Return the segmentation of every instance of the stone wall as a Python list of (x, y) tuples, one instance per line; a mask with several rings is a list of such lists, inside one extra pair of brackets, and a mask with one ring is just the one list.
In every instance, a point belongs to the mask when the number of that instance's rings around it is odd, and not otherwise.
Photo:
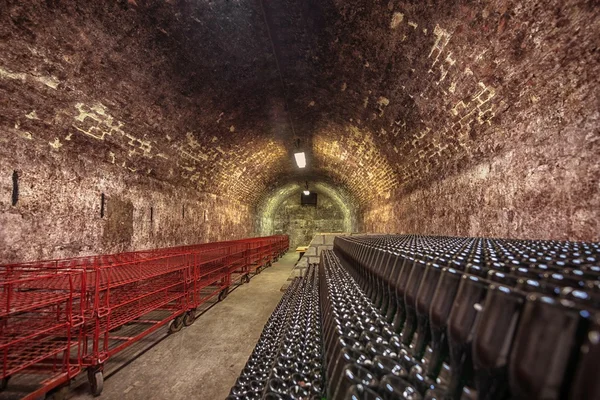
[(344, 216), (338, 205), (330, 198), (323, 193), (318, 193), (318, 201), (317, 206), (305, 206), (301, 205), (300, 198), (301, 192), (298, 191), (287, 198), (280, 204), (274, 216), (274, 234), (288, 234), (290, 237), (290, 249), (294, 249), (299, 246), (305, 246), (309, 244), (317, 232), (327, 231), (328, 232), (340, 232), (344, 231)]
[(535, 149), (518, 148), (439, 182), (406, 192), (395, 191), (389, 199), (373, 202), (364, 214), (364, 230), (385, 233), (416, 233), (440, 235), (478, 236), (539, 239), (600, 241), (598, 181), (592, 177), (598, 174), (592, 164), (584, 168), (590, 175), (579, 176), (577, 172), (585, 161), (577, 155), (553, 159), (546, 156), (554, 150), (541, 145)]
[(315, 102), (334, 116), (323, 122), (314, 138), (314, 153), (326, 170), (352, 189), (364, 206), (362, 231), (405, 232), (429, 234), (506, 236), (511, 238), (600, 240), (600, 116), (598, 38), (600, 34), (600, 20), (595, 2), (570, 0), (516, 1), (495, 0), (486, 2), (334, 0), (328, 9), (330, 23), (328, 46), (322, 48), (330, 84), (326, 103)]
[[(335, 211), (335, 220), (342, 219), (342, 229), (338, 224), (330, 228), (330, 230), (345, 231), (357, 231), (361, 213), (357, 203), (354, 198), (343, 187), (324, 181), (320, 181), (312, 175), (303, 184), (297, 180), (277, 187), (276, 189), (264, 194), (257, 205), (252, 211), (255, 216), (255, 229), (258, 235), (263, 236), (271, 235), (275, 233), (275, 221), (277, 217), (277, 213), (282, 203), (294, 198), (298, 199), (305, 188), (305, 183), (310, 179), (310, 190), (318, 193), (320, 197), (324, 198), (329, 208)], [(310, 218), (314, 218), (318, 214), (326, 219), (330, 216), (322, 213), (315, 213), (314, 210), (310, 214)], [(284, 226), (280, 226), (277, 233), (286, 233)], [(305, 245), (309, 242), (312, 236), (305, 238)], [(324, 229), (322, 223), (317, 229)]]
[[(0, 205), (0, 262), (117, 251), (239, 237), (272, 230), (271, 214), (281, 199), (263, 201), (270, 195), (308, 184), (323, 184), (331, 198), (344, 204), (344, 230), (555, 239), (600, 240), (600, 104), (599, 13), (594, 1), (565, 0), (462, 2), (447, 1), (289, 0), (262, 3), (251, 0), (217, 2), (146, 0), (114, 1), (40, 0), (6, 0), (0, 8)], [(307, 155), (308, 167), (301, 173), (292, 163), (298, 137)], [(13, 204), (13, 175), (18, 177), (20, 199)], [(100, 194), (106, 195), (106, 215), (100, 219)]]
[[(133, 175), (124, 175), (115, 167), (103, 165), (95, 165), (84, 157), (75, 157), (72, 163), (64, 164), (58, 155), (46, 154), (29, 149), (26, 155), (8, 154), (1, 149), (10, 148), (5, 137), (0, 137), (0, 263), (126, 251), (249, 237), (253, 235), (253, 221), (247, 206), (213, 195), (171, 185), (160, 181), (137, 178)], [(18, 202), (12, 206), (13, 185), (12, 176), (14, 170), (18, 175)], [(101, 194), (105, 195), (104, 213), (101, 217)]]
[[(281, 105), (278, 76), (271, 58), (265, 24), (256, 4), (236, 5), (154, 1), (4, 1), (0, 7), (0, 215), (0, 262), (112, 252), (253, 236), (252, 203), (287, 158), (282, 142), (265, 134), (264, 121), (276, 124), (278, 117), (265, 117)], [(18, 175), (19, 193), (17, 205), (12, 206), (13, 172)], [(104, 218), (100, 218), (101, 193), (107, 198)], [(261, 79), (254, 83), (247, 79), (248, 70)], [(223, 42), (232, 53), (220, 51)]]

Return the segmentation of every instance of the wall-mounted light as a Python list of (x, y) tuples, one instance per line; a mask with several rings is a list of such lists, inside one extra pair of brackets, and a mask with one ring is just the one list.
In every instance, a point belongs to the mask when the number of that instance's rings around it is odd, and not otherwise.
[(309, 196), (310, 194), (310, 192), (308, 187), (308, 183), (306, 180), (305, 185), (305, 191), (304, 189), (303, 193), (305, 196)]
[(299, 168), (305, 168), (306, 166), (306, 159), (305, 154), (304, 152), (300, 152), (294, 154), (296, 162)]

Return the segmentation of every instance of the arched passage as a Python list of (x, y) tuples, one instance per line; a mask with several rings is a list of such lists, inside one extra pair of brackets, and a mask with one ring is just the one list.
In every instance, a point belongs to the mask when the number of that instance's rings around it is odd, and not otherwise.
[(316, 191), (318, 200), (316, 205), (301, 205), (301, 198), (302, 194), (300, 190), (296, 190), (279, 204), (273, 215), (273, 234), (288, 234), (290, 238), (290, 245), (292, 249), (298, 246), (308, 245), (316, 232), (343, 232), (348, 230), (346, 225), (348, 221), (344, 219), (344, 213), (340, 204), (321, 191)]
[[(319, 231), (329, 231), (333, 230), (349, 232), (358, 230), (358, 221), (356, 217), (359, 213), (359, 207), (357, 203), (349, 193), (339, 186), (334, 186), (324, 181), (320, 181), (309, 184), (310, 190), (318, 194), (318, 204), (316, 208), (308, 208), (302, 209), (300, 205), (300, 195), (304, 188), (299, 182), (292, 182), (285, 184), (263, 196), (256, 208), (256, 230), (258, 235), (269, 235), (286, 228), (291, 228), (289, 232), (281, 231), (297, 237), (292, 245), (303, 240)], [(299, 223), (304, 217), (304, 224)]]

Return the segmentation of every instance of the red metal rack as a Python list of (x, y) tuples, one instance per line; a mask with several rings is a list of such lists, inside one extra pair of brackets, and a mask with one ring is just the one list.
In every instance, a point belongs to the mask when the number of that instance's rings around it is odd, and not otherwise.
[[(81, 367), (87, 367), (91, 390), (94, 395), (99, 395), (103, 388), (103, 366), (107, 359), (149, 334), (155, 331), (186, 311), (186, 284), (190, 266), (190, 259), (188, 255), (167, 251), (161, 252), (130, 253), (108, 257), (92, 257), (85, 261), (78, 259), (76, 263), (70, 262), (56, 263), (60, 268), (81, 269), (84, 275), (82, 286), (85, 293), (84, 310), (85, 322), (81, 328), (80, 336), (82, 343)], [(130, 324), (140, 325), (134, 334), (127, 335), (115, 333), (124, 326)], [(164, 311), (159, 317), (147, 318), (148, 314), (157, 310)]]
[(32, 399), (68, 381), (80, 371), (80, 359), (79, 338), (76, 332), (83, 323), (83, 312), (80, 301), (81, 293), (76, 289), (81, 279), (81, 274), (42, 270), (32, 271), (13, 268), (11, 273), (4, 273), (0, 280), (0, 353), (2, 357), (2, 374), (1, 389), (6, 389), (11, 378), (16, 375), (27, 376), (31, 392), (23, 398)]
[[(249, 281), (250, 275), (269, 265), (286, 251), (289, 245), (288, 236), (275, 236), (126, 253), (24, 263), (0, 266), (0, 350), (3, 356), (2, 389), (6, 389), (10, 377), (16, 375), (23, 378), (34, 371), (44, 377), (26, 397), (38, 396), (68, 381), (86, 367), (92, 393), (99, 396), (103, 388), (103, 366), (108, 359), (163, 326), (169, 324), (169, 332), (173, 333), (194, 322), (197, 308), (217, 295), (220, 301), (226, 297), (232, 284)], [(28, 375), (26, 381), (32, 381)]]
[(179, 330), (182, 324), (187, 326), (194, 322), (196, 309), (202, 304), (217, 295), (219, 300), (223, 300), (228, 295), (231, 285), (248, 282), (252, 273), (258, 273), (261, 269), (269, 266), (287, 250), (288, 236), (277, 236), (264, 238), (247, 239), (213, 244), (212, 248), (204, 247), (196, 247), (194, 255), (194, 267), (191, 280), (188, 286), (189, 290), (188, 306), (189, 310), (183, 318), (182, 322), (178, 320), (174, 321), (172, 328)]
[[(195, 319), (197, 308), (217, 295), (219, 300), (223, 300), (227, 296), (231, 283), (231, 275), (232, 271), (243, 266), (243, 253), (244, 245), (237, 243), (231, 243), (226, 246), (204, 249), (197, 251), (192, 254), (193, 260), (193, 265), (190, 275), (190, 281), (188, 287), (188, 311), (183, 319), (183, 325), (191, 325)], [(176, 319), (170, 329), (175, 330), (180, 329), (181, 325)]]

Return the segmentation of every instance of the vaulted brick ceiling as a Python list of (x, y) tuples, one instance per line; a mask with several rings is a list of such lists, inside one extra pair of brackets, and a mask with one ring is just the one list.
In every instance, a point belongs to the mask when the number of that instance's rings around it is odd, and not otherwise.
[[(85, 153), (96, 160), (121, 166), (125, 171), (230, 197), (253, 206), (278, 187), (307, 180), (336, 184), (362, 205), (395, 192), (426, 186), (500, 152), (510, 151), (519, 142), (555, 143), (564, 136), (562, 127), (574, 127), (572, 119), (598, 109), (598, 100), (586, 89), (600, 77), (597, 51), (589, 52), (600, 22), (584, 3), (548, 0), (544, 6), (526, 2), (511, 5), (499, 0), (482, 6), (464, 2), (343, 0), (235, 0), (223, 1), (177, 0), (51, 1), (9, 2), (2, 11), (0, 37), (13, 39), (0, 42), (7, 65), (0, 70), (7, 93), (22, 103), (3, 108), (4, 128), (36, 146)], [(297, 137), (309, 154), (309, 166), (305, 172), (294, 167), (292, 154)], [(581, 149), (589, 119), (583, 118), (565, 146), (571, 150)], [(25, 100), (33, 87), (47, 98), (26, 118), (16, 113), (34, 108)], [(566, 149), (553, 147), (544, 152), (549, 158)], [(567, 86), (569, 93), (559, 104), (554, 99)], [(590, 159), (598, 153), (595, 149), (580, 156)]]

